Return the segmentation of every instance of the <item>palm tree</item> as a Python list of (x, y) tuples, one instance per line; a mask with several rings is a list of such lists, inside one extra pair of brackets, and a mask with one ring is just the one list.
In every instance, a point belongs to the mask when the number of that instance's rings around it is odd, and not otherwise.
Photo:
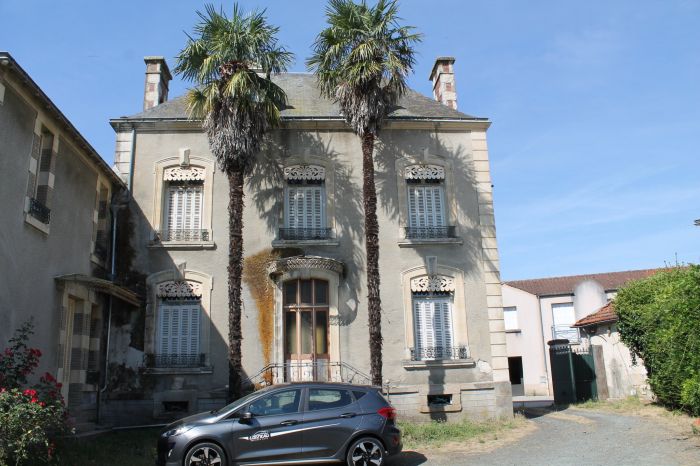
[(218, 11), (211, 5), (206, 5), (204, 12), (197, 12), (200, 22), (194, 27), (195, 37), (188, 36), (188, 41), (177, 57), (176, 73), (196, 85), (186, 93), (190, 118), (201, 120), (212, 152), (229, 182), (229, 249), (228, 278), (229, 318), (229, 399), (240, 398), (242, 369), (241, 340), (241, 288), (243, 249), (242, 237), (244, 200), (244, 179), (251, 169), (265, 133), (280, 123), (280, 109), (286, 102), (285, 92), (270, 80), (270, 75), (285, 71), (293, 56), (279, 45), (276, 36), (279, 29), (268, 24), (263, 10), (245, 14), (235, 3), (230, 19), (222, 10)]
[(369, 332), (372, 384), (382, 385), (382, 348), (380, 282), (378, 262), (379, 256), (378, 236), (379, 230), (376, 211), (377, 200), (375, 187), (373, 154), (375, 139), (389, 111), (407, 89), (406, 78), (414, 64), (413, 45), (422, 39), (420, 34), (414, 33), (413, 28), (399, 25), (397, 0), (379, 0), (374, 7), (367, 5), (366, 0), (359, 3), (349, 0), (330, 0), (326, 12), (328, 27), (319, 34), (314, 43), (312, 56), (307, 61), (307, 67), (315, 73), (322, 95), (337, 101), (347, 122), (361, 139), (363, 163), (363, 192)]

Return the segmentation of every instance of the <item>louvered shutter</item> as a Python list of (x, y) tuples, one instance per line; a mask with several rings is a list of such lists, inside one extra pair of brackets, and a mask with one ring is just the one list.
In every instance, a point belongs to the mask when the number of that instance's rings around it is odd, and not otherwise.
[(198, 355), (200, 350), (200, 304), (174, 304), (162, 303), (159, 308), (160, 319), (159, 332), (159, 341), (157, 345), (159, 354), (173, 356)]
[(422, 351), (431, 348), (435, 348), (434, 357), (422, 357), (422, 359), (435, 359), (448, 358), (450, 355), (450, 349), (453, 345), (452, 306), (451, 300), (445, 299), (423, 298), (414, 298), (413, 304), (414, 310), (415, 344), (418, 355), (422, 355)]
[(326, 223), (325, 218), (325, 186), (288, 186), (286, 198), (286, 211), (285, 226), (288, 228), (324, 228)]
[[(178, 231), (185, 230), (200, 230), (202, 223), (203, 186), (199, 185), (171, 185), (168, 189), (168, 199), (166, 217), (167, 240), (172, 240), (179, 236)], [(196, 233), (190, 237), (200, 239)]]
[(420, 185), (416, 186), (409, 185), (408, 192), (408, 201), (409, 227), (432, 227), (445, 225), (444, 198), (444, 191), (443, 186), (424, 186)]

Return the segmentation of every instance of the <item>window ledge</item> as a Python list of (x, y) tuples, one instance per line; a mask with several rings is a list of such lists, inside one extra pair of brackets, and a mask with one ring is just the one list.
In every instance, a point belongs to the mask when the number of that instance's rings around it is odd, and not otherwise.
[(212, 241), (207, 242), (203, 241), (199, 241), (179, 242), (171, 241), (173, 242), (151, 242), (146, 246), (150, 249), (216, 249), (216, 244)]
[(145, 368), (144, 371), (145, 374), (154, 375), (204, 375), (213, 373), (213, 367), (209, 366), (204, 367), (188, 368), (179, 368), (175, 367), (169, 368)]
[(399, 239), (398, 242), (399, 247), (412, 247), (424, 245), (460, 245), (464, 243), (461, 237), (455, 238), (436, 238), (414, 239)]
[(279, 248), (301, 246), (339, 246), (339, 240), (335, 239), (326, 239), (304, 240), (281, 240), (277, 239), (273, 240), (271, 244), (273, 248)]
[(520, 333), (523, 331), (520, 329), (507, 329), (506, 328), (505, 333)]
[(470, 358), (469, 359), (449, 360), (431, 360), (415, 361), (403, 360), (402, 365), (405, 370), (430, 370), (438, 368), (450, 369), (453, 368), (461, 368), (476, 367), (476, 362)]
[(50, 226), (40, 221), (35, 218), (27, 212), (25, 214), (25, 223), (26, 223), (37, 229), (48, 236), (50, 232)]

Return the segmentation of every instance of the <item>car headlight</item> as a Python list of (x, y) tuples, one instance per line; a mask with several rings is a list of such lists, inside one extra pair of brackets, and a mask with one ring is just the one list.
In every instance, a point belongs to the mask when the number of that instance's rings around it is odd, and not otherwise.
[(164, 432), (163, 437), (167, 437), (166, 438), (180, 435), (188, 431), (194, 427), (195, 426), (185, 424), (177, 427)]

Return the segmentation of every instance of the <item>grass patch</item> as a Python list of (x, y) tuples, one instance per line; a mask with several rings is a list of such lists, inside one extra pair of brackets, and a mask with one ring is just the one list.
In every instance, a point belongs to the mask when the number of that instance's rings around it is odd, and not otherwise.
[(401, 428), (404, 447), (408, 450), (422, 448), (439, 447), (447, 443), (457, 442), (461, 443), (472, 440), (482, 443), (489, 439), (497, 440), (499, 436), (509, 431), (523, 426), (526, 421), (518, 414), (513, 420), (498, 420), (479, 422), (465, 420), (458, 422), (441, 422), (433, 421), (429, 423), (418, 423), (399, 421), (399, 427)]
[(153, 428), (110, 432), (87, 437), (75, 438), (66, 438), (58, 443), (59, 464), (87, 466), (153, 466), (157, 453), (156, 447), (159, 429)]
[(591, 409), (625, 412), (637, 412), (647, 407), (649, 405), (643, 402), (637, 397), (631, 396), (626, 398), (618, 400), (607, 400), (603, 401), (597, 400), (588, 400), (574, 405), (576, 408)]

